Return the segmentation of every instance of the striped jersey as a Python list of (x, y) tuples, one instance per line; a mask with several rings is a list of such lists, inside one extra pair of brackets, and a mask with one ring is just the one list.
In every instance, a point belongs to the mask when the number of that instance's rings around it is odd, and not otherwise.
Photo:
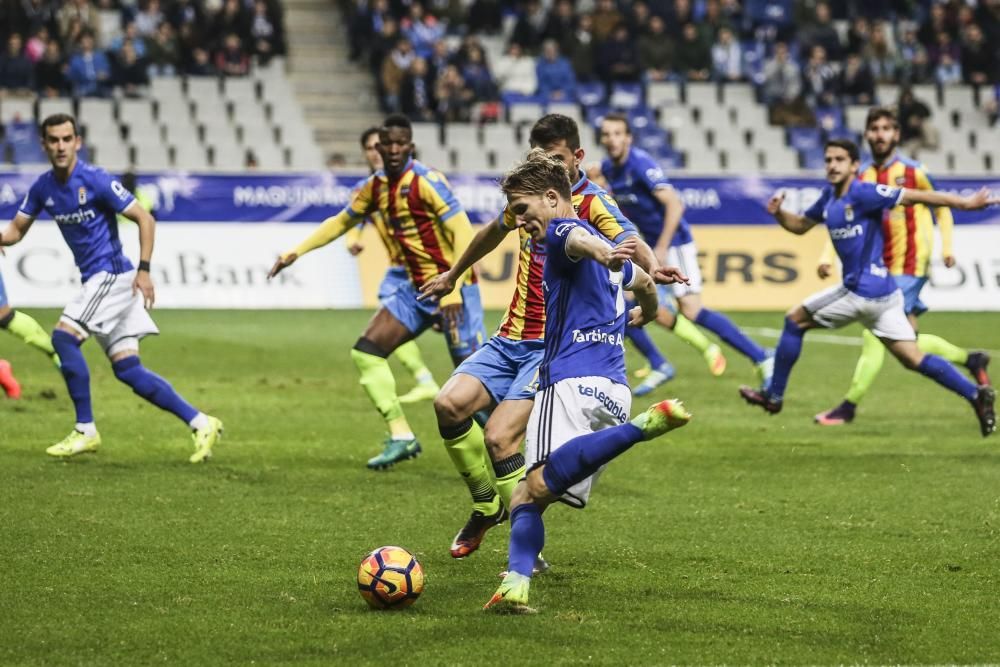
[[(937, 208), (933, 213), (927, 205), (918, 204), (910, 206), (897, 206), (886, 212), (882, 222), (884, 239), (883, 262), (892, 275), (924, 276), (928, 274), (928, 267), (934, 243), (933, 225), (935, 218), (941, 230), (943, 252), (945, 256), (952, 255), (952, 237), (953, 217), (950, 209), (946, 207)], [(923, 166), (918, 162), (895, 153), (881, 168), (868, 161), (863, 164), (858, 176), (862, 181), (896, 187), (920, 190), (934, 190), (934, 185)]]
[[(388, 256), (391, 266), (404, 266), (405, 264), (402, 251), (391, 230), (384, 215), (379, 211), (372, 211), (365, 220), (355, 228), (360, 239), (360, 232), (365, 224), (370, 224), (375, 228)], [(357, 184), (352, 191), (351, 198), (365, 185), (368, 179), (364, 179)]]
[[(520, 248), (514, 294), (495, 334), (513, 340), (543, 339), (545, 326), (545, 304), (543, 282), (546, 251), (544, 243), (536, 243), (524, 229), (518, 230)], [(574, 184), (572, 191), (572, 202), (580, 219), (587, 221), (603, 236), (616, 244), (625, 237), (637, 234), (635, 226), (626, 218), (606, 191), (586, 178), (581, 171), (579, 180)], [(517, 218), (506, 207), (501, 218), (501, 222), (508, 230), (517, 228)]]
[[(454, 244), (455, 230), (443, 224), (456, 217), (452, 224), (467, 225), (471, 233), (471, 224), (463, 209), (455, 197), (445, 175), (411, 158), (400, 177), (390, 180), (382, 169), (372, 175), (357, 189), (345, 211), (352, 218), (369, 217), (383, 235), (378, 221), (381, 217), (385, 232), (384, 240), (391, 240), (398, 248), (401, 261), (415, 287), (420, 288), (427, 280), (450, 269), (456, 260)], [(475, 276), (469, 271), (464, 284), (475, 282)]]

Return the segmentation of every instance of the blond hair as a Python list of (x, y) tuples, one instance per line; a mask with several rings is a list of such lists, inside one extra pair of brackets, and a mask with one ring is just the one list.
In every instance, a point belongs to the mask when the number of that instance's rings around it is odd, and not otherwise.
[(572, 184), (564, 163), (557, 158), (549, 155), (541, 147), (530, 150), (526, 159), (509, 170), (501, 179), (500, 186), (505, 195), (509, 196), (513, 193), (540, 195), (550, 189), (554, 190), (566, 200), (570, 200)]

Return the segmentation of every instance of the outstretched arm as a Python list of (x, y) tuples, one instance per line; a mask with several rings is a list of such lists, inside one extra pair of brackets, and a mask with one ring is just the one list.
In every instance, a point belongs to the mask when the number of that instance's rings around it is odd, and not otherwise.
[(634, 277), (630, 288), (639, 304), (629, 312), (629, 326), (642, 326), (656, 319), (659, 307), (657, 291), (653, 279), (640, 267), (633, 263)]
[(0, 247), (13, 245), (19, 242), (24, 236), (30, 228), (33, 223), (35, 218), (29, 216), (19, 211), (10, 223), (0, 234)]
[(315, 249), (323, 246), (333, 241), (350, 229), (358, 222), (349, 206), (337, 214), (323, 221), (317, 229), (293, 250), (282, 254), (268, 273), (268, 279), (272, 278), (296, 261), (301, 256)]
[(590, 258), (615, 271), (620, 270), (624, 261), (635, 255), (639, 241), (635, 236), (628, 237), (616, 246), (612, 246), (600, 238), (587, 232), (583, 228), (575, 227), (570, 232), (565, 243), (565, 253), (572, 259)]
[(779, 223), (782, 227), (791, 232), (798, 235), (804, 234), (815, 226), (817, 222), (799, 214), (792, 213), (782, 208), (782, 204), (785, 198), (785, 193), (781, 191), (770, 198), (767, 205), (767, 210)]
[(899, 205), (907, 206), (915, 204), (923, 204), (936, 207), (944, 206), (961, 210), (978, 210), (993, 205), (1000, 204), (1000, 199), (991, 197), (990, 191), (984, 187), (974, 194), (964, 197), (950, 193), (931, 190), (904, 189), (899, 201)]

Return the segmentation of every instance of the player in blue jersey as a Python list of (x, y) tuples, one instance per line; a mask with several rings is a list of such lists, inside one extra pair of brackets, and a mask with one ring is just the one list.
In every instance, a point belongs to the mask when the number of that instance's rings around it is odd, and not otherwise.
[(921, 190), (862, 182), (856, 178), (860, 162), (859, 149), (852, 141), (830, 140), (825, 147), (827, 185), (816, 202), (801, 215), (781, 209), (784, 193), (775, 194), (768, 203), (768, 210), (786, 230), (802, 235), (818, 224), (825, 224), (843, 268), (843, 284), (814, 294), (788, 313), (776, 353), (774, 374), (770, 386), (758, 390), (743, 386), (739, 392), (748, 403), (760, 406), (772, 414), (780, 412), (790, 372), (800, 353), (805, 331), (818, 327), (837, 328), (857, 321), (869, 329), (906, 368), (919, 372), (969, 401), (975, 410), (984, 437), (996, 430), (994, 389), (985, 385), (976, 387), (943, 358), (922, 352), (917, 345), (914, 330), (906, 316), (902, 292), (883, 262), (883, 212), (894, 207), (918, 204), (975, 210), (994, 204), (985, 189), (967, 197), (929, 190)]
[[(193, 430), (194, 452), (189, 459), (194, 464), (208, 459), (223, 430), (221, 422), (189, 405), (164, 379), (145, 368), (139, 359), (139, 339), (159, 331), (147, 311), (154, 304), (154, 287), (149, 273), (154, 239), (154, 219), (120, 183), (103, 170), (77, 158), (81, 142), (73, 116), (58, 114), (45, 118), (40, 127), (42, 144), (53, 167), (34, 182), (14, 219), (0, 235), (0, 247), (19, 243), (43, 210), (53, 218), (71, 250), (81, 274), (82, 288), (77, 297), (66, 307), (52, 336), (52, 343), (61, 361), (61, 370), (76, 411), (76, 428), (63, 440), (45, 450), (54, 457), (68, 457), (97, 450), (101, 443), (92, 412), (89, 370), (80, 347), (92, 335), (99, 343), (111, 362), (115, 376), (142, 398), (182, 419)], [(139, 225), (140, 261), (137, 270), (122, 251), (115, 214), (122, 214)]]
[(772, 359), (765, 349), (751, 339), (726, 316), (703, 306), (701, 299), (702, 279), (698, 263), (698, 253), (690, 226), (683, 216), (683, 203), (659, 165), (647, 152), (632, 146), (631, 128), (627, 116), (609, 113), (601, 123), (601, 140), (608, 154), (600, 167), (613, 195), (625, 213), (638, 227), (662, 264), (678, 266), (690, 279), (690, 284), (676, 284), (662, 288), (662, 303), (669, 304), (671, 295), (677, 300), (680, 313), (676, 316), (665, 309), (658, 320), (702, 352), (713, 374), (719, 375), (725, 370), (725, 361), (717, 347), (708, 347), (689, 332), (687, 320), (714, 333), (726, 343), (748, 358), (755, 366), (765, 385), (771, 373)]
[[(639, 441), (650, 439), (686, 424), (690, 417), (678, 400), (662, 401), (630, 421), (631, 394), (626, 381), (623, 343), (626, 321), (637, 327), (655, 319), (658, 308), (656, 288), (648, 274), (630, 260), (639, 242), (634, 236), (615, 246), (578, 217), (573, 205), (571, 187), (563, 163), (535, 148), (526, 160), (504, 176), (501, 186), (508, 199), (508, 207), (535, 242), (545, 241), (544, 284), (546, 317), (544, 354), (539, 373), (539, 387), (527, 428), (526, 458), (527, 474), (514, 491), (511, 506), (511, 530), (508, 574), (484, 608), (517, 613), (533, 613), (528, 604), (529, 587), (536, 558), (542, 549), (545, 536), (542, 514), (547, 506), (559, 500), (579, 509), (587, 503), (593, 484), (605, 465)], [(625, 307), (624, 290), (632, 290), (640, 305), (629, 311)], [(679, 271), (660, 268), (660, 273), (682, 281)]]

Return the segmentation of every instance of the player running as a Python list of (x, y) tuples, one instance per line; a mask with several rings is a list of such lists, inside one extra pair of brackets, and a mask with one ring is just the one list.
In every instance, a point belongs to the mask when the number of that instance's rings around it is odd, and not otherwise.
[(417, 292), (431, 277), (449, 270), (468, 245), (474, 234), (468, 216), (454, 196), (444, 175), (413, 159), (412, 128), (406, 116), (393, 115), (387, 117), (379, 131), (378, 149), (385, 167), (370, 177), (341, 212), (327, 219), (306, 239), (294, 249), (281, 255), (269, 273), (269, 279), (291, 265), (301, 256), (338, 238), (374, 212), (384, 216), (402, 252), (409, 279), (384, 301), (351, 351), (352, 358), (360, 373), (360, 383), (385, 421), (389, 431), (382, 452), (368, 461), (369, 469), (382, 469), (419, 455), (421, 448), (403, 412), (387, 357), (399, 347), (436, 323), (442, 324), (453, 362), (457, 365), (479, 348), (485, 337), (479, 288), (473, 273), (466, 270), (459, 279), (460, 290), (431, 304), (418, 301)]
[(770, 386), (757, 391), (745, 386), (739, 392), (746, 401), (772, 414), (780, 412), (790, 372), (800, 353), (805, 332), (816, 327), (838, 328), (857, 321), (870, 330), (907, 369), (916, 370), (969, 401), (975, 410), (983, 437), (997, 429), (994, 409), (995, 391), (987, 385), (977, 387), (941, 357), (921, 351), (916, 344), (916, 336), (904, 312), (904, 296), (883, 262), (883, 212), (894, 207), (918, 204), (976, 210), (994, 204), (985, 189), (967, 197), (938, 192), (862, 182), (856, 178), (860, 160), (858, 148), (852, 141), (830, 139), (825, 146), (827, 185), (817, 201), (802, 216), (781, 209), (784, 193), (775, 194), (768, 203), (768, 210), (786, 230), (802, 235), (818, 224), (826, 225), (843, 268), (843, 284), (815, 294), (788, 313), (775, 357), (775, 370)]
[[(955, 265), (952, 244), (953, 219), (950, 208), (943, 206), (932, 210), (921, 204), (910, 206), (898, 206), (887, 212), (882, 222), (885, 241), (883, 261), (903, 293), (905, 313), (914, 331), (918, 331), (917, 317), (927, 311), (927, 307), (920, 299), (920, 293), (928, 279), (930, 258), (934, 242), (933, 225), (935, 220), (940, 228), (944, 265), (949, 268)], [(933, 183), (921, 164), (898, 154), (899, 126), (895, 114), (887, 108), (873, 107), (869, 112), (866, 121), (866, 137), (872, 156), (871, 162), (862, 164), (858, 175), (862, 181), (887, 185), (897, 185), (920, 190), (934, 190)], [(867, 328), (862, 334), (862, 352), (856, 366), (851, 385), (843, 402), (836, 407), (815, 416), (816, 423), (823, 425), (839, 425), (853, 421), (858, 403), (868, 391), (881, 368), (885, 357), (885, 347)], [(979, 385), (990, 384), (987, 368), (990, 358), (985, 352), (969, 352), (936, 335), (917, 333), (917, 345), (921, 351), (938, 355), (955, 364), (964, 365)], [(819, 278), (827, 278), (832, 274), (834, 250), (829, 241), (818, 266)]]
[[(384, 216), (379, 211), (374, 211), (347, 234), (347, 248), (352, 256), (357, 256), (365, 250), (360, 237), (365, 224), (371, 224), (376, 230), (389, 258), (390, 264), (379, 287), (377, 297), (380, 303), (384, 301), (409, 280), (402, 251), (392, 234)], [(401, 404), (408, 404), (433, 399), (440, 389), (424, 362), (419, 347), (414, 339), (401, 345), (392, 353), (412, 375), (416, 383), (412, 390), (398, 397)], [(383, 168), (382, 158), (377, 149), (379, 128), (371, 126), (362, 133), (360, 140), (365, 159), (369, 166), (370, 176)], [(364, 179), (355, 186), (355, 192), (363, 187), (368, 179)]]
[[(27, 344), (48, 356), (58, 368), (59, 359), (54, 350), (50, 337), (36, 320), (30, 316), (13, 308), (9, 303), (4, 284), (2, 273), (0, 273), (0, 329), (4, 329), (13, 335), (19, 338)], [(0, 247), (0, 255), (3, 255), (2, 247)]]
[[(139, 339), (159, 332), (147, 310), (153, 306), (155, 294), (149, 273), (155, 234), (155, 218), (138, 204), (132, 194), (106, 172), (77, 158), (81, 142), (74, 117), (58, 113), (45, 119), (40, 128), (43, 146), (53, 168), (39, 177), (31, 187), (12, 223), (0, 234), (0, 246), (10, 246), (20, 242), (42, 210), (52, 216), (72, 252), (82, 280), (81, 292), (65, 309), (52, 335), (52, 344), (61, 362), (61, 370), (76, 411), (76, 427), (65, 439), (45, 450), (50, 456), (65, 457), (96, 451), (101, 443), (92, 412), (89, 370), (80, 347), (91, 336), (95, 337), (110, 360), (115, 377), (152, 404), (177, 416), (193, 430), (194, 452), (189, 459), (193, 464), (208, 460), (223, 431), (222, 422), (197, 410), (183, 399), (166, 380), (143, 367), (139, 355)], [(120, 213), (139, 225), (140, 260), (137, 270), (123, 253), (115, 217)]]
[[(702, 353), (713, 375), (720, 375), (725, 371), (726, 362), (717, 345), (713, 345), (691, 323), (710, 330), (726, 343), (751, 360), (764, 384), (768, 382), (774, 362), (767, 351), (747, 336), (726, 316), (703, 306), (701, 300), (702, 279), (697, 258), (698, 253), (689, 225), (683, 216), (683, 203), (663, 171), (647, 152), (632, 146), (631, 128), (626, 116), (615, 113), (606, 115), (601, 125), (601, 141), (609, 156), (601, 163), (601, 170), (610, 190), (628, 217), (637, 225), (659, 260), (665, 264), (677, 266), (690, 278), (690, 282), (661, 287), (662, 303), (670, 305), (670, 292), (677, 301), (681, 313), (677, 315), (662, 307), (658, 320)], [(653, 387), (643, 388), (635, 394), (649, 393)], [(651, 372), (644, 385), (655, 377)]]
[[(508, 207), (497, 219), (479, 231), (463, 255), (450, 270), (425, 284), (422, 298), (447, 295), (470, 267), (498, 247), (507, 234), (517, 229), (520, 249), (514, 295), (497, 331), (485, 346), (457, 368), (434, 402), (439, 429), (450, 457), (469, 489), (473, 502), (472, 515), (450, 545), (452, 557), (463, 558), (478, 549), (487, 530), (505, 520), (513, 491), (524, 472), (525, 459), (520, 450), (537, 387), (538, 370), (544, 350), (545, 309), (542, 282), (545, 258), (544, 244), (534, 241)], [(616, 244), (638, 234), (603, 190), (588, 180), (579, 169), (584, 156), (576, 122), (564, 115), (550, 114), (539, 119), (531, 129), (529, 142), (533, 148), (540, 148), (562, 162), (573, 179), (572, 202), (581, 216), (605, 237)], [(483, 430), (473, 419), (475, 413), (495, 407)], [(653, 260), (649, 247), (639, 242), (637, 249), (647, 262)]]
[[(631, 260), (637, 239), (614, 246), (577, 217), (571, 198), (570, 183), (562, 164), (535, 149), (524, 162), (505, 175), (501, 186), (508, 199), (508, 207), (536, 243), (545, 245), (544, 287), (545, 291), (545, 350), (539, 377), (539, 394), (530, 415), (526, 449), (527, 475), (516, 488), (512, 499), (508, 574), (484, 608), (523, 614), (535, 612), (528, 605), (529, 587), (536, 558), (546, 538), (542, 515), (547, 506), (559, 499), (572, 507), (584, 508), (602, 467), (639, 441), (648, 440), (686, 424), (690, 417), (679, 400), (669, 400), (656, 404), (629, 422), (631, 396), (625, 374), (623, 339), (626, 322), (638, 327), (657, 318), (657, 290), (650, 276)], [(626, 311), (624, 290), (632, 290), (640, 305)], [(686, 280), (675, 270), (672, 280)]]

